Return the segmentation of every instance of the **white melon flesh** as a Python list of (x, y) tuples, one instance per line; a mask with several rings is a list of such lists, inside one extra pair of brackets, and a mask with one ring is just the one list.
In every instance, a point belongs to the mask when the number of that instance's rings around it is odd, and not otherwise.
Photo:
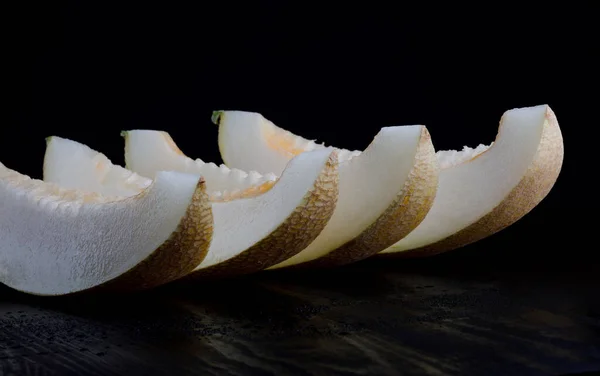
[(152, 178), (157, 171), (176, 171), (200, 174), (204, 177), (207, 185), (207, 191), (214, 195), (222, 194), (226, 192), (241, 191), (270, 182), (274, 183), (276, 179), (275, 174), (262, 174), (251, 170), (245, 171), (238, 169), (232, 169), (224, 165), (219, 166), (213, 163), (207, 163), (198, 158), (194, 160), (186, 156), (179, 148), (167, 132), (150, 130), (135, 130), (121, 133), (126, 141), (125, 153), (126, 167), (140, 175)]
[[(383, 127), (364, 152), (337, 149), (340, 156), (340, 182), (338, 203), (332, 218), (317, 239), (297, 255), (273, 267), (278, 268), (293, 266), (324, 266), (339, 265), (358, 261), (381, 251), (403, 238), (423, 220), (433, 201), (437, 185), (438, 166), (429, 134), (424, 126)], [(214, 113), (213, 120), (219, 124), (219, 143), (223, 159), (230, 167), (252, 169), (262, 172), (281, 173), (291, 159), (311, 150), (335, 150), (293, 134), (276, 126), (258, 113), (235, 111), (223, 111)]]
[(146, 178), (120, 166), (114, 164), (104, 155), (80, 143), (59, 137), (48, 137), (47, 142), (43, 172), (45, 181), (57, 184), (65, 188), (79, 189), (104, 195), (111, 195), (128, 197), (136, 194), (152, 184), (152, 179)]
[(549, 106), (539, 106), (516, 109), (505, 112), (501, 120), (497, 138), (491, 147), (481, 145), (475, 149), (465, 148), (462, 152), (446, 151), (438, 152), (440, 163), (444, 168), (440, 171), (438, 192), (433, 205), (423, 222), (409, 235), (382, 253), (413, 257), (436, 254), (463, 246), (493, 234), (515, 222), (529, 212), (549, 193), (560, 173), (564, 152), (562, 135), (556, 118)]
[[(207, 180), (207, 186), (218, 187), (225, 190), (210, 192), (214, 222), (214, 235), (206, 257), (188, 277), (239, 275), (258, 271), (284, 260), (298, 252), (314, 239), (323, 228), (333, 213), (337, 197), (337, 153), (327, 150), (306, 153), (293, 160), (279, 179), (253, 174), (233, 173), (227, 168), (217, 168), (212, 164), (192, 160), (179, 152), (170, 155), (169, 151), (178, 150), (167, 133), (156, 131), (137, 130), (124, 133), (126, 141), (126, 159), (129, 166), (136, 166), (146, 175), (143, 179), (149, 180), (163, 169), (188, 172), (204, 176)], [(114, 166), (103, 156), (84, 145), (68, 140), (53, 138), (47, 150), (45, 161), (45, 179), (52, 181), (58, 180), (64, 185), (90, 188), (97, 192), (103, 192), (106, 182), (103, 171), (112, 169), (125, 170), (118, 166)], [(94, 166), (100, 160), (105, 161), (105, 167), (99, 169)], [(73, 148), (83, 149), (76, 154), (81, 158), (73, 159)], [(115, 189), (115, 184), (111, 183), (108, 188)], [(132, 186), (128, 184), (124, 193)], [(213, 184), (208, 183), (209, 177)]]
[[(242, 111), (214, 111), (212, 121), (219, 126), (218, 142), (222, 159), (227, 167), (250, 171), (256, 171), (262, 174), (281, 174), (290, 160), (297, 155), (303, 152), (326, 148), (325, 144), (318, 144), (313, 140), (307, 140), (275, 125), (258, 113)], [(348, 160), (355, 156), (360, 155), (361, 151), (352, 151), (345, 149), (337, 149), (340, 162)]]
[[(561, 169), (563, 157), (563, 144), (561, 132), (552, 110), (546, 105), (508, 111), (503, 117), (498, 137), (493, 147), (481, 145), (474, 149), (466, 147), (461, 151), (438, 151), (437, 158), (441, 169), (438, 188), (434, 203), (423, 222), (413, 232), (380, 254), (400, 255), (408, 257), (429, 255), (457, 248), (488, 236), (513, 223), (531, 210), (545, 197), (555, 183)], [(215, 112), (212, 119), (219, 124), (219, 145), (223, 160), (232, 167), (255, 169), (260, 172), (272, 171), (277, 172), (289, 157), (307, 150), (313, 150), (326, 147), (281, 129), (259, 115), (235, 111)], [(339, 154), (356, 156), (357, 152), (346, 151)], [(344, 175), (344, 162), (340, 166), (340, 180)], [(339, 195), (343, 194), (344, 186), (341, 181)]]
[(0, 282), (14, 289), (33, 294), (50, 296), (63, 295), (95, 289), (112, 289), (133, 290), (154, 287), (185, 276), (203, 260), (207, 252), (212, 233), (212, 218), (210, 205), (203, 181), (194, 175), (162, 171), (153, 182), (129, 197), (101, 195), (80, 190), (66, 189), (55, 184), (32, 179), (0, 164), (0, 238)]

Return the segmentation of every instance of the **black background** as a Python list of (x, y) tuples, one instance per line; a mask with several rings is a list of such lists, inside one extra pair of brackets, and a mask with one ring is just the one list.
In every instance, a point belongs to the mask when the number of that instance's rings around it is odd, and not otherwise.
[(211, 110), (220, 109), (256, 110), (284, 128), (308, 138), (351, 149), (364, 149), (382, 125), (427, 124), (437, 149), (457, 148), (493, 141), (502, 112), (513, 108), (548, 103), (558, 116), (565, 141), (565, 159), (561, 176), (549, 196), (530, 214), (502, 233), (438, 259), (463, 263), (471, 261), (492, 267), (546, 264), (587, 268), (596, 257), (584, 239), (596, 233), (597, 192), (594, 138), (597, 133), (598, 46), (593, 8), (560, 8), (495, 5), (426, 5), (420, 9), (400, 3), (379, 9), (351, 3), (329, 7), (282, 6), (276, 2), (250, 5), (224, 4), (200, 7), (201, 2), (175, 3), (46, 2), (24, 4), (5, 12), (7, 29), (3, 37), (3, 89), (8, 95), (2, 125), (4, 147), (0, 149), (0, 160), (7, 166), (40, 178), (46, 136), (55, 135), (72, 138), (106, 154), (115, 163), (123, 164), (122, 130), (139, 128), (167, 130), (187, 155), (218, 163), (217, 128), (210, 121)]
[(275, 1), (243, 5), (221, 2), (93, 2), (18, 2), (2, 12), (2, 105), (0, 161), (7, 166), (40, 178), (46, 137), (54, 134), (82, 142), (123, 164), (122, 130), (140, 128), (168, 130), (186, 155), (220, 163), (216, 127), (209, 119), (214, 109), (257, 110), (277, 124), (300, 135), (345, 148), (364, 149), (382, 126), (425, 123), (438, 150), (493, 141), (502, 112), (515, 107), (549, 104), (559, 119), (565, 142), (565, 159), (561, 175), (548, 197), (528, 215), (504, 231), (460, 250), (418, 261), (366, 261), (332, 271), (301, 273), (259, 273), (244, 279), (161, 289), (129, 296), (118, 295), (44, 299), (21, 294), (0, 285), (0, 375), (265, 374), (382, 375), (415, 374), (498, 375), (577, 374), (599, 368), (600, 304), (596, 238), (598, 201), (596, 141), (598, 122), (598, 11), (591, 6), (556, 7), (482, 3), (465, 6), (395, 2), (377, 9), (372, 2), (284, 6)]

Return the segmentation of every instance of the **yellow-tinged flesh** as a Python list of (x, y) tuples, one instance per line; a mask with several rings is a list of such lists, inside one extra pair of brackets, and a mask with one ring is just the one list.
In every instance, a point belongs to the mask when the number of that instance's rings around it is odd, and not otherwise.
[[(269, 191), (275, 184), (277, 180), (269, 181), (241, 190), (214, 192), (208, 195), (211, 202), (227, 202), (239, 199), (246, 199), (256, 197)], [(94, 200), (106, 200), (104, 197), (96, 193), (90, 192), (86, 192), (84, 193), (77, 193), (84, 202), (97, 202)], [(143, 191), (144, 187), (140, 186), (138, 181), (133, 180), (131, 181), (123, 181), (122, 184), (128, 189), (139, 192)], [(95, 166), (96, 170), (99, 174), (104, 175), (103, 172), (110, 168), (109, 163), (102, 161), (98, 161)], [(67, 192), (66, 195), (69, 195), (73, 193)], [(101, 203), (105, 201), (97, 201)]]
[(174, 153), (181, 156), (185, 156), (185, 155), (181, 150), (175, 143), (173, 139), (169, 136), (169, 134), (165, 132), (161, 132), (162, 137), (164, 138), (167, 144)]
[(214, 195), (214, 194), (210, 196), (211, 202), (225, 202), (232, 201), (238, 199), (244, 199), (256, 197), (267, 192), (275, 185), (276, 181), (268, 181), (261, 184), (247, 188), (243, 190), (239, 191), (227, 192), (229, 191), (222, 192), (220, 196)]
[[(269, 191), (275, 184), (276, 180), (268, 181), (261, 184), (249, 187), (243, 190), (239, 190), (218, 192), (213, 192), (208, 195), (211, 202), (226, 202), (238, 199), (244, 199), (256, 197)], [(281, 145), (282, 151), (287, 150), (286, 147), (293, 148), (293, 141), (284, 135), (278, 134), (272, 130), (269, 130), (270, 138), (276, 141), (282, 139)], [(161, 134), (169, 148), (178, 155), (185, 156), (185, 155), (166, 131), (161, 133)], [(288, 153), (296, 152), (295, 156), (305, 150), (293, 149)]]
[(22, 191), (35, 196), (44, 198), (46, 202), (54, 202), (58, 203), (62, 202), (77, 203), (104, 203), (118, 201), (126, 198), (119, 196), (106, 196), (93, 192), (65, 189), (57, 185), (44, 183), (43, 181), (30, 178), (30, 177), (9, 169), (0, 163), (0, 178), (3, 178), (6, 183), (16, 188), (22, 189)]
[(273, 128), (274, 127), (263, 126), (262, 129), (266, 144), (271, 149), (283, 155), (288, 157), (292, 157), (297, 155), (303, 152), (308, 151), (304, 148), (298, 147), (296, 143), (297, 136), (289, 133), (283, 132), (279, 129)]

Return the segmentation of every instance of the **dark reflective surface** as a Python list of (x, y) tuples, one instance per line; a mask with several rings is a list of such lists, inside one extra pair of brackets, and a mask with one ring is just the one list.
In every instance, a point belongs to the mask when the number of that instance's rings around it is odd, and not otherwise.
[(600, 305), (597, 299), (600, 282), (593, 270), (565, 272), (492, 272), (457, 266), (435, 267), (419, 262), (371, 261), (329, 272), (271, 273), (235, 280), (165, 288), (142, 294), (123, 296), (95, 296), (53, 299), (30, 297), (0, 287), (0, 375), (130, 375), (134, 374), (195, 375), (313, 375), (413, 375), (521, 375), (574, 374), (600, 369)]

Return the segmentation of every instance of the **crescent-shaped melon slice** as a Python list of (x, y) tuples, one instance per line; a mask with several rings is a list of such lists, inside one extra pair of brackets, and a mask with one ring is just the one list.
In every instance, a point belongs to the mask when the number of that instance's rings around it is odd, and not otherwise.
[(410, 234), (392, 247), (384, 251), (382, 255), (391, 254), (408, 257), (418, 257), (440, 253), (472, 243), (500, 231), (518, 220), (534, 208), (550, 192), (560, 173), (564, 153), (563, 138), (555, 115), (548, 105), (509, 110), (502, 116), (496, 140), (489, 146), (481, 145), (474, 149), (466, 148), (462, 151), (439, 151), (438, 156), (442, 169), (440, 173), (438, 192), (432, 208), (422, 223)]
[[(338, 204), (332, 218), (317, 239), (297, 255), (273, 267), (276, 268), (292, 266), (327, 266), (344, 264), (361, 260), (382, 251), (407, 235), (423, 220), (433, 201), (437, 187), (438, 165), (429, 133), (424, 126), (397, 126), (382, 128), (364, 152), (337, 149), (340, 155), (340, 183)], [(223, 158), (231, 167), (255, 169), (263, 173), (272, 172), (278, 175), (291, 159), (309, 150), (333, 149), (302, 138), (280, 128), (257, 113), (237, 111), (222, 111), (214, 113), (213, 120), (219, 124), (219, 144)]]
[[(466, 148), (462, 151), (438, 151), (437, 156), (441, 169), (437, 193), (433, 205), (422, 223), (412, 232), (393, 246), (383, 251), (382, 255), (394, 254), (409, 257), (430, 255), (450, 250), (473, 242), (493, 234), (513, 223), (533, 209), (549, 192), (559, 175), (563, 158), (563, 140), (555, 115), (547, 105), (510, 110), (502, 118), (497, 139), (492, 147), (481, 145), (474, 149)], [(312, 150), (324, 147), (285, 131), (279, 131), (263, 120), (259, 126), (235, 126), (246, 123), (239, 119), (240, 114), (232, 113), (238, 117), (224, 117), (220, 115), (219, 144), (223, 159), (231, 166), (257, 169), (259, 171), (277, 170), (286, 158), (306, 150)], [(343, 177), (343, 163), (339, 174)], [(340, 192), (345, 188), (340, 184)]]
[(65, 188), (54, 184), (32, 179), (0, 164), (0, 278), (1, 282), (14, 289), (32, 294), (50, 296), (64, 295), (94, 289), (109, 289), (134, 290), (151, 288), (185, 276), (195, 268), (206, 256), (212, 233), (213, 216), (203, 180), (193, 175), (174, 172), (161, 172), (152, 183), (138, 189), (136, 194), (128, 197), (103, 195)]
[[(158, 141), (171, 140), (168, 134), (158, 131), (136, 130), (124, 133), (127, 147), (126, 160), (131, 167), (131, 144), (145, 145), (143, 149), (135, 147), (145, 167), (134, 164), (145, 176), (140, 176), (113, 164), (103, 155), (77, 142), (54, 137), (49, 141), (45, 158), (44, 176), (46, 180), (58, 182), (66, 186), (79, 187), (97, 192), (115, 191), (129, 194), (146, 185), (163, 170), (181, 171), (205, 177), (214, 219), (214, 234), (206, 257), (188, 277), (219, 277), (256, 272), (286, 259), (303, 249), (320, 233), (333, 213), (337, 199), (338, 175), (337, 153), (329, 150), (322, 150), (304, 154), (293, 160), (279, 179), (254, 173), (247, 174), (240, 171), (192, 160), (186, 157), (178, 149), (176, 154), (179, 163), (159, 164), (163, 154)], [(125, 171), (132, 176), (128, 180), (116, 179), (119, 183), (110, 177), (121, 175)]]

